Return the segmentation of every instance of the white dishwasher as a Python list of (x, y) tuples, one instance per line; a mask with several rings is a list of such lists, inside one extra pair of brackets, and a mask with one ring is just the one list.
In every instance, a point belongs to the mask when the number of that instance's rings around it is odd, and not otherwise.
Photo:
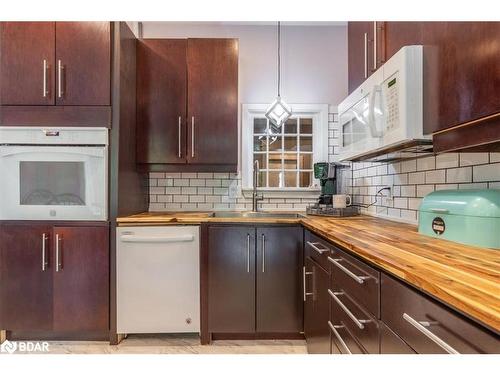
[(199, 233), (199, 226), (151, 226), (147, 227), (117, 227), (117, 333), (184, 333), (200, 331)]

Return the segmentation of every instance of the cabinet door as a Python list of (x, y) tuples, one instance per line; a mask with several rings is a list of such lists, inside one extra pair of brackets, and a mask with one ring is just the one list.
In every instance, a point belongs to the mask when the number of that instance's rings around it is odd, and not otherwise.
[(110, 105), (111, 85), (111, 26), (109, 22), (57, 22), (55, 39), (56, 47), (56, 105), (104, 106)]
[(0, 229), (0, 328), (12, 330), (50, 330), (52, 326), (52, 269), (54, 265), (54, 259), (50, 256), (51, 242), (51, 227), (42, 225), (17, 225), (1, 224)]
[(256, 309), (256, 324), (257, 332), (303, 332), (303, 301), (302, 292), (303, 242), (303, 231), (300, 226), (293, 227), (276, 227), (258, 228), (257, 233), (257, 253), (256, 276), (257, 294)]
[[(497, 45), (500, 37), (500, 22), (424, 22), (422, 28), (423, 41), (426, 49), (424, 53), (424, 133), (432, 133), (499, 112), (500, 106), (498, 95), (500, 84), (500, 49), (492, 47)], [(495, 130), (485, 128), (483, 132), (494, 132)], [(470, 144), (475, 145), (474, 139), (470, 139)]]
[(1, 22), (0, 27), (0, 57), (1, 61), (0, 72), (0, 96), (2, 105), (53, 105), (55, 95), (54, 91), (55, 75), (55, 22)]
[(255, 332), (255, 227), (237, 227), (213, 226), (208, 229), (208, 299), (209, 331), (219, 333), (250, 333)]
[(330, 353), (330, 331), (328, 323), (330, 314), (329, 310), (330, 302), (330, 298), (327, 292), (330, 284), (330, 274), (326, 271), (310, 258), (306, 258), (305, 265), (305, 293), (306, 291), (304, 306), (304, 331), (306, 339), (308, 353), (313, 354), (326, 354)]
[(238, 141), (237, 116), (238, 110), (238, 41), (234, 39), (188, 39), (187, 57), (188, 69), (188, 162), (195, 164), (214, 164), (237, 165)]
[(405, 342), (383, 323), (380, 323), (380, 354), (416, 354)]
[(384, 40), (385, 60), (389, 59), (404, 46), (413, 45), (418, 45), (422, 44), (422, 22), (384, 22)]
[(373, 42), (373, 22), (348, 22), (348, 89), (350, 93), (360, 85), (371, 73), (372, 50), (371, 46)]
[(147, 39), (138, 41), (137, 57), (137, 163), (179, 164), (186, 163), (186, 134), (185, 130), (187, 97), (187, 69), (186, 54), (187, 40), (179, 39)]
[(54, 291), (54, 331), (103, 331), (108, 329), (109, 325), (109, 227), (54, 227), (54, 254), (53, 258)]

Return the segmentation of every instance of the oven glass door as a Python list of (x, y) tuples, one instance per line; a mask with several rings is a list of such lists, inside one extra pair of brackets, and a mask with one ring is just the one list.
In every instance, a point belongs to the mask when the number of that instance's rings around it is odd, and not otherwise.
[(106, 184), (107, 162), (107, 146), (20, 146), (0, 146), (0, 174), (3, 180), (0, 189), (0, 220), (107, 220), (107, 188)]

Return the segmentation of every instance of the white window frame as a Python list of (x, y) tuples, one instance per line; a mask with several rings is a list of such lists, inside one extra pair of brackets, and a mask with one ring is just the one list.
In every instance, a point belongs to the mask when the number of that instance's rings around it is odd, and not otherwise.
[[(313, 117), (313, 163), (324, 161), (328, 161), (328, 122), (329, 104), (290, 104), (293, 112), (292, 117), (296, 116), (301, 117)], [(259, 117), (264, 117), (268, 104), (242, 104), (242, 190), (249, 190), (253, 188), (253, 140), (254, 118)], [(313, 174), (313, 183), (311, 187), (304, 188), (294, 187), (258, 187), (260, 191), (314, 192), (319, 191), (319, 180), (315, 179)]]

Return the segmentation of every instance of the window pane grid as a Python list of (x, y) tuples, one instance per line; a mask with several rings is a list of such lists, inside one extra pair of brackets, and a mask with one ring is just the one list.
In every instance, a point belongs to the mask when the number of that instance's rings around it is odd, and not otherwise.
[[(272, 129), (268, 119), (264, 118), (254, 118), (254, 161), (259, 160), (261, 174), (259, 177), (259, 182), (265, 182), (265, 186), (259, 184), (260, 187), (264, 187), (273, 188), (277, 187), (294, 188), (306, 188), (310, 186), (312, 182), (312, 156), (314, 152), (312, 142), (313, 136), (312, 132), (313, 118), (299, 117), (291, 117), (279, 130), (279, 133)], [(265, 133), (261, 132), (265, 129)]]

